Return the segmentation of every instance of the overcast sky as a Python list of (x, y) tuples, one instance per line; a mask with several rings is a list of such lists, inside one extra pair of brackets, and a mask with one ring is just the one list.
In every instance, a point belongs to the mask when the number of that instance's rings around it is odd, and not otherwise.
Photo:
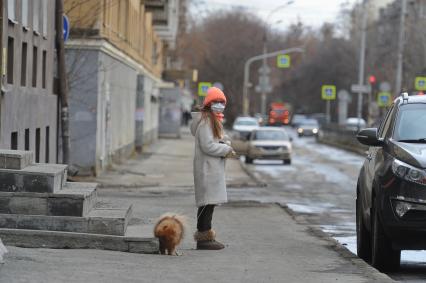
[[(352, 4), (360, 0), (294, 0), (294, 3), (282, 8), (288, 1), (289, 0), (198, 0), (197, 11), (202, 12), (203, 10), (212, 11), (219, 9), (231, 8), (234, 6), (241, 6), (258, 15), (276, 28), (282, 29), (293, 23), (297, 22), (297, 19), (300, 18), (304, 24), (319, 28), (324, 22), (335, 22), (342, 3), (348, 2)], [(281, 21), (281, 23), (277, 23), (277, 21)], [(272, 13), (273, 10), (277, 11)], [(275, 8), (282, 7), (279, 9)]]

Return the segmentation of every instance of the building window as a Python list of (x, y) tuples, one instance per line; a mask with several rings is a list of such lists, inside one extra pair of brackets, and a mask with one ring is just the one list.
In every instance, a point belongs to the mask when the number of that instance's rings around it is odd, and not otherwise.
[(25, 148), (23, 148), (27, 151), (31, 150), (30, 149), (30, 131), (29, 129), (25, 129)]
[(27, 43), (23, 41), (22, 46), (21, 64), (21, 86), (26, 86), (27, 65)]
[(47, 37), (47, 33), (48, 17), (49, 17), (48, 13), (48, 9), (47, 0), (42, 0), (42, 9), (41, 13), (42, 23), (42, 33), (44, 37)]
[(42, 88), (46, 89), (46, 65), (47, 55), (47, 51), (44, 50), (42, 56)]
[(16, 21), (16, 0), (8, 0), (7, 3), (7, 7), (8, 19), (14, 22)]
[(46, 132), (45, 149), (45, 162), (48, 163), (49, 163), (49, 157), (50, 145), (49, 143), (50, 129), (48, 125), (46, 128)]
[(33, 6), (33, 29), (35, 33), (39, 33), (40, 21), (40, 6), (39, 1), (41, 0), (32, 0)]
[(29, 0), (21, 0), (22, 6), (22, 10), (21, 8), (22, 14), (22, 26), (28, 28), (29, 24)]
[(8, 37), (8, 41), (7, 60), (7, 83), (12, 84), (13, 84), (14, 76), (13, 77), (14, 69), (14, 38), (10, 37)]
[(32, 74), (32, 85), (33, 87), (37, 87), (37, 56), (38, 50), (36, 46), (34, 46), (33, 49), (33, 57)]
[(35, 149), (35, 159), (36, 163), (39, 163), (40, 161), (40, 128), (38, 128), (36, 129), (35, 146), (36, 146)]
[(17, 150), (18, 148), (18, 132), (12, 132), (11, 135), (11, 149), (13, 150)]

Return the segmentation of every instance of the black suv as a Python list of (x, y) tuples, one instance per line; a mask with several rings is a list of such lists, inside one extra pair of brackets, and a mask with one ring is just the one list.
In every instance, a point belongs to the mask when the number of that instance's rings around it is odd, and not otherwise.
[(396, 270), (399, 266), (401, 250), (415, 250), (426, 249), (426, 96), (410, 96), (404, 94), (395, 100), (379, 128), (370, 128), (360, 131), (357, 135), (358, 141), (369, 146), (368, 154), (359, 175), (357, 187), (356, 210), (357, 240), (357, 248), (358, 256), (367, 261), (371, 261), (372, 265), (382, 271)]

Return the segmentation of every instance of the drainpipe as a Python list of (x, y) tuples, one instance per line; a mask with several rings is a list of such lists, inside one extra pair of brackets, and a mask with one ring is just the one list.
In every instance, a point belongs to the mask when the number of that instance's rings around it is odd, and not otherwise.
[(55, 15), (56, 37), (57, 62), (58, 66), (58, 89), (60, 101), (61, 109), (61, 120), (60, 118), (62, 141), (62, 163), (69, 165), (70, 161), (69, 159), (70, 151), (69, 123), (68, 93), (67, 77), (66, 73), (65, 58), (65, 51), (63, 33), (63, 0), (56, 0), (56, 11)]

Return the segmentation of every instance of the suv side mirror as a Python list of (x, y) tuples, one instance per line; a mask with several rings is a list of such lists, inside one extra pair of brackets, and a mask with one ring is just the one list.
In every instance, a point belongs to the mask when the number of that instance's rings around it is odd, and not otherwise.
[(383, 145), (383, 141), (377, 137), (377, 128), (368, 128), (360, 131), (356, 136), (357, 140), (361, 143), (368, 146), (381, 146)]

